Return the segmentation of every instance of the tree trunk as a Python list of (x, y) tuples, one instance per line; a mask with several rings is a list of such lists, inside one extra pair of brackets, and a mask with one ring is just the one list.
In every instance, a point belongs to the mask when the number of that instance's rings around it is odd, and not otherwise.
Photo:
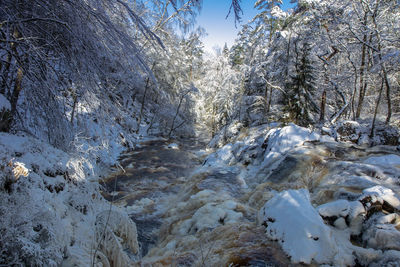
[(392, 113), (391, 100), (390, 96), (391, 92), (391, 88), (388, 77), (387, 71), (384, 63), (382, 57), (382, 52), (381, 54), (382, 48), (382, 41), (380, 33), (378, 27), (376, 17), (377, 19), (379, 4), (380, 1), (376, 1), (374, 12), (372, 18), (373, 18), (373, 22), (376, 33), (377, 43), (377, 49), (378, 57), (380, 61), (380, 64), (382, 72), (384, 84), (386, 88), (386, 95), (387, 99), (388, 111), (386, 121), (386, 123), (389, 123), (391, 118)]
[(266, 106), (265, 111), (266, 116), (268, 112), (269, 112), (268, 107), (268, 87), (266, 84), (265, 87), (264, 98), (265, 104), (265, 108)]
[(19, 98), (19, 95), (22, 89), (21, 85), (22, 85), (23, 72), (22, 68), (18, 68), (17, 75), (14, 86), (14, 89), (11, 98), (10, 102), (11, 106), (11, 114), (13, 121), (16, 114), (18, 98)]
[(272, 101), (272, 87), (270, 87), (269, 98), (267, 109), (267, 112), (271, 111), (270, 110), (271, 105)]
[(322, 123), (325, 119), (325, 115), (326, 99), (326, 90), (324, 90), (322, 94), (321, 100), (320, 113), (320, 120)]
[(73, 105), (71, 117), (71, 124), (73, 124), (74, 117), (75, 115), (75, 111), (77, 103), (77, 99), (78, 99), (77, 95), (74, 91), (73, 96), (73, 101), (74, 99)]
[[(366, 43), (368, 39), (368, 36), (366, 32), (365, 32), (363, 36), (362, 52), (361, 57), (360, 76), (359, 89), (359, 99), (357, 107), (356, 114), (355, 118), (357, 119), (360, 117), (365, 94), (367, 84), (363, 81), (365, 80), (366, 54), (367, 48)], [(366, 30), (367, 22), (367, 13), (365, 12), (363, 24), (362, 23), (364, 32)]]
[(390, 96), (391, 92), (391, 88), (388, 79), (385, 67), (383, 67), (385, 80), (386, 92), (388, 111), (386, 121), (387, 124), (389, 124), (391, 119), (392, 111), (391, 98)]
[(146, 81), (145, 89), (141, 103), (141, 107), (139, 116), (137, 129), (136, 132), (137, 133), (139, 132), (142, 119), (143, 115), (145, 100), (147, 91), (149, 86), (148, 87), (149, 83), (149, 76)]
[(384, 78), (382, 78), (381, 88), (380, 89), (378, 97), (375, 108), (373, 120), (371, 126), (370, 138), (372, 138), (374, 135), (374, 131), (376, 118), (378, 110), (379, 105), (381, 100), (382, 93), (384, 85)]
[(186, 96), (186, 94), (182, 94), (180, 98), (180, 100), (177, 108), (176, 113), (173, 119), (170, 130), (168, 136), (169, 137), (171, 137), (172, 131), (173, 133), (175, 121), (179, 113), (181, 105), (185, 96)]
[(2, 72), (2, 83), (0, 89), (0, 93), (4, 95), (5, 95), (6, 91), (7, 79), (9, 74), (9, 70), (11, 65), (11, 61), (12, 57), (10, 51), (9, 53), (8, 51), (7, 56), (4, 66), (4, 70)]

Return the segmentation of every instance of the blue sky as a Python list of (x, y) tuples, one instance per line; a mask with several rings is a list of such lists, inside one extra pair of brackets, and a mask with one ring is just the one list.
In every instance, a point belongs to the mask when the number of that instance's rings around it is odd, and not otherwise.
[[(230, 0), (203, 0), (203, 7), (200, 14), (197, 19), (197, 25), (203, 27), (209, 35), (203, 38), (206, 51), (212, 51), (213, 46), (218, 46), (223, 47), (226, 41), (229, 47), (233, 44), (237, 34), (241, 27), (239, 23), (235, 29), (234, 17), (231, 13), (227, 20), (226, 18), (231, 2)], [(255, 0), (241, 0), (241, 6), (243, 11), (242, 24), (244, 24), (251, 20), (258, 12), (254, 7)], [(287, 9), (291, 7), (290, 0), (284, 0), (283, 9)]]

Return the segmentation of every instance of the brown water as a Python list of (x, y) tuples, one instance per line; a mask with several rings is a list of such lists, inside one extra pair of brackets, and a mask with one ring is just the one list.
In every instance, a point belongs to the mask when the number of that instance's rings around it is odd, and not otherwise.
[(202, 163), (202, 157), (196, 154), (205, 144), (194, 139), (190, 139), (183, 142), (179, 142), (179, 148), (168, 147), (169, 144), (178, 142), (171, 140), (154, 140), (141, 143), (139, 147), (128, 153), (123, 154), (120, 159), (120, 163), (124, 170), (115, 173), (105, 181), (105, 189), (102, 194), (106, 199), (121, 207), (143, 207), (130, 210), (130, 215), (137, 225), (138, 233), (138, 240), (140, 244), (143, 257), (156, 242), (158, 237), (158, 230), (163, 222), (163, 217), (171, 201), (177, 193), (181, 190), (183, 185), (187, 182), (187, 178), (194, 169)]
[[(234, 171), (206, 171), (192, 176), (192, 171), (201, 166), (206, 153), (202, 152), (206, 143), (193, 140), (180, 141), (174, 140), (154, 140), (142, 143), (139, 148), (123, 155), (120, 159), (120, 163), (124, 170), (117, 171), (105, 181), (103, 196), (116, 205), (127, 208), (132, 219), (137, 225), (139, 242), (143, 259), (137, 265), (152, 266), (222, 266), (232, 264), (232, 266), (286, 266), (290, 263), (286, 256), (277, 245), (265, 240), (262, 228), (255, 223), (256, 210), (238, 205), (236, 211), (243, 213), (243, 222), (220, 226), (213, 230), (181, 235), (175, 233), (181, 223), (192, 216), (204, 203), (191, 200), (191, 196), (203, 190), (215, 190), (225, 194), (233, 199), (243, 196), (240, 187), (233, 182), (238, 173)], [(171, 142), (179, 145), (178, 149), (167, 147)], [(171, 241), (177, 244), (173, 249), (168, 246)], [(181, 209), (174, 209), (177, 205), (181, 205)]]

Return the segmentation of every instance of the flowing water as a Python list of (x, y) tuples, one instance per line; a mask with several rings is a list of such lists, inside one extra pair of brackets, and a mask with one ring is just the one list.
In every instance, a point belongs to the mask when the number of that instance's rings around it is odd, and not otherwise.
[(181, 191), (182, 187), (187, 181), (189, 174), (202, 163), (202, 158), (198, 153), (205, 144), (194, 139), (190, 139), (183, 142), (176, 143), (169, 140), (153, 140), (142, 143), (133, 151), (122, 155), (120, 159), (120, 163), (123, 169), (107, 179), (103, 195), (107, 200), (111, 201), (116, 205), (127, 208), (131, 217), (136, 223), (138, 231), (138, 240), (141, 246), (141, 252), (142, 256), (146, 255), (149, 249), (156, 243), (158, 235), (158, 231), (163, 222), (163, 217), (172, 199)]
[[(261, 145), (251, 146), (244, 150), (236, 163), (221, 166), (215, 164), (208, 167), (204, 160), (206, 155), (205, 142), (189, 139), (184, 141), (158, 140), (147, 141), (132, 151), (123, 155), (120, 160), (123, 170), (115, 173), (106, 180), (103, 196), (117, 205), (126, 208), (132, 219), (137, 225), (142, 258), (138, 266), (300, 266), (292, 264), (277, 242), (268, 240), (265, 235), (265, 230), (258, 218), (259, 209), (273, 196), (273, 190), (279, 191), (291, 188), (307, 188), (310, 192), (313, 204), (318, 205), (337, 199), (356, 199), (366, 187), (376, 184), (384, 184), (392, 178), (399, 180), (397, 169), (383, 169), (362, 163), (362, 160), (372, 155), (398, 154), (395, 150), (386, 151), (386, 147), (366, 149), (345, 144), (310, 142), (303, 143), (301, 152), (293, 151), (287, 154), (279, 164), (273, 168), (260, 168), (256, 174), (247, 171), (244, 184), (242, 172), (247, 168), (247, 163), (240, 163), (240, 157), (255, 155), (254, 148), (258, 149), (262, 158)], [(387, 184), (397, 189), (397, 184)]]
[[(266, 241), (263, 234), (264, 229), (256, 224), (256, 210), (238, 204), (232, 212), (243, 214), (243, 220), (239, 223), (224, 223), (224, 218), (218, 220), (218, 229), (198, 229), (194, 227), (183, 233), (176, 233), (189, 218), (207, 202), (214, 206), (221, 204), (226, 199), (236, 200), (241, 198), (246, 194), (237, 179), (240, 169), (236, 168), (210, 171), (204, 170), (198, 173), (192, 172), (202, 166), (206, 154), (204, 141), (190, 139), (184, 141), (154, 140), (141, 143), (139, 147), (121, 157), (120, 162), (123, 170), (116, 172), (105, 181), (103, 196), (114, 204), (127, 209), (138, 230), (138, 239), (141, 249), (142, 262), (138, 265), (167, 266), (220, 266), (229, 263), (233, 266), (287, 266), (290, 262), (277, 244)], [(208, 199), (192, 198), (199, 192), (211, 191), (219, 193), (205, 197)]]

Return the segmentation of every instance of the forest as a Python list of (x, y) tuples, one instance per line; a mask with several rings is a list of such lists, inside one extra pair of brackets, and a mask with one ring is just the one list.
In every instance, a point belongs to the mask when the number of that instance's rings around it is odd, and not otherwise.
[(224, 0), (231, 6), (221, 16), (232, 17), (240, 30), (232, 46), (224, 46), (211, 53), (206, 50), (202, 41), (207, 32), (195, 23), (202, 10), (203, 0), (0, 0), (0, 266), (298, 266), (302, 265), (349, 266), (396, 266), (400, 260), (400, 0), (291, 0), (292, 8), (285, 10), (283, 0), (253, 0), (257, 14), (249, 22), (243, 22), (242, 0)]

